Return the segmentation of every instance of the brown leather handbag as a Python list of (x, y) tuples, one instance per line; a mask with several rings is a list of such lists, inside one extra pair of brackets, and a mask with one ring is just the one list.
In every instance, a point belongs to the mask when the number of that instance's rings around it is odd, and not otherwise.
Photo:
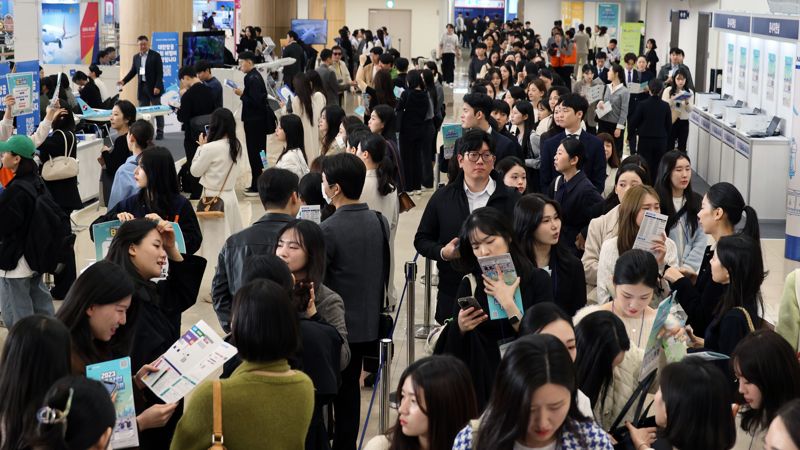
[(402, 213), (406, 212), (414, 208), (416, 205), (407, 192), (398, 192), (399, 208), (399, 212)]
[(196, 216), (199, 218), (224, 218), (225, 213), (224, 210), (224, 203), (220, 196), (226, 184), (228, 178), (232, 170), (233, 165), (232, 163), (221, 186), (218, 195), (213, 197), (205, 196), (205, 187), (196, 209)]
[(222, 429), (222, 404), (221, 381), (217, 380), (213, 382), (213, 420), (212, 443), (208, 450), (227, 450), (224, 445), (224, 439)]

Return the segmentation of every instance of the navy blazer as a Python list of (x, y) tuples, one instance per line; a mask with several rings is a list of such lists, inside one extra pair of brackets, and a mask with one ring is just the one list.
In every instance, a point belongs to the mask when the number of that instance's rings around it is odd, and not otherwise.
[[(606, 161), (603, 143), (599, 138), (585, 131), (581, 131), (579, 139), (584, 145), (586, 159), (584, 162), (582, 170), (597, 190), (602, 193), (605, 185), (606, 171)], [(546, 192), (551, 183), (558, 175), (555, 170), (553, 160), (560, 142), (566, 138), (566, 132), (564, 131), (546, 140), (541, 144), (540, 155), (542, 163), (540, 169), (540, 184), (541, 192)]]
[(508, 156), (514, 156), (523, 160), (521, 153), (522, 153), (521, 148), (516, 140), (513, 140), (493, 129), (491, 135), (495, 143), (495, 149), (496, 161), (500, 161)]
[(586, 230), (592, 218), (591, 206), (603, 202), (603, 198), (588, 179), (584, 171), (579, 171), (572, 179), (565, 183), (563, 177), (555, 178), (546, 191), (548, 196), (559, 202), (561, 207), (562, 232), (559, 240), (571, 251), (577, 255), (581, 253), (574, 244), (578, 234), (583, 232), (586, 237)]

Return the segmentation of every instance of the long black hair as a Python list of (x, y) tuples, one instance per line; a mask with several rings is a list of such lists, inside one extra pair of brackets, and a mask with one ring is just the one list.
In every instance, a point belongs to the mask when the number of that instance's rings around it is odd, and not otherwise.
[(104, 260), (92, 264), (77, 278), (67, 294), (63, 304), (56, 317), (69, 328), (74, 353), (80, 357), (87, 365), (103, 361), (109, 357), (121, 357), (130, 354), (132, 336), (136, 326), (137, 310), (137, 302), (132, 302), (126, 313), (126, 323), (120, 326), (109, 342), (104, 342), (94, 339), (86, 310), (95, 305), (107, 305), (115, 303), (134, 294), (134, 285), (130, 277), (121, 266)]
[(310, 70), (305, 74), (310, 83), (311, 89), (312, 94), (318, 92), (325, 95), (325, 89), (322, 81), (321, 76), (316, 70)]
[(375, 113), (384, 125), (381, 135), (384, 139), (395, 141), (396, 140), (395, 125), (395, 120), (396, 116), (395, 109), (388, 105), (382, 104), (373, 108), (372, 112)]
[(528, 100), (523, 100), (514, 104), (514, 106), (520, 114), (527, 116), (524, 123), (524, 134), (521, 146), (522, 146), (523, 154), (527, 160), (534, 157), (532, 145), (530, 139), (531, 134), (535, 132), (535, 117), (533, 105)]
[(589, 398), (593, 408), (597, 408), (599, 402), (601, 411), (604, 406), (605, 398), (614, 379), (613, 371), (614, 367), (613, 363), (620, 353), (630, 350), (630, 343), (625, 326), (621, 319), (609, 311), (596, 311), (584, 317), (575, 327), (577, 354), (575, 363), (580, 390)]
[(728, 379), (719, 368), (698, 358), (686, 358), (681, 361), (667, 365), (661, 372), (659, 381), (662, 398), (665, 406), (667, 421), (666, 425), (659, 434), (674, 447), (683, 450), (727, 450), (733, 447), (736, 440), (735, 421), (730, 409), (733, 400)]
[(544, 334), (535, 334), (522, 337), (512, 344), (501, 361), (495, 378), (491, 397), (482, 418), (479, 433), (473, 447), (476, 450), (512, 450), (517, 440), (527, 435), (531, 410), (531, 400), (537, 389), (547, 384), (554, 384), (566, 388), (571, 394), (569, 409), (567, 416), (555, 434), (558, 438), (565, 430), (575, 434), (581, 447), (588, 447), (587, 437), (581, 433), (575, 423), (586, 421), (585, 417), (578, 410), (575, 393), (577, 386), (575, 367), (566, 348), (558, 338)]
[[(127, 100), (118, 100), (114, 105), (119, 109), (127, 123), (128, 128), (135, 122), (137, 113), (136, 108), (133, 103)], [(62, 90), (64, 87), (63, 82), (62, 84)]]
[(557, 321), (562, 320), (569, 324), (570, 327), (574, 328), (572, 317), (565, 312), (556, 304), (552, 302), (543, 302), (534, 305), (527, 309), (520, 324), (519, 335), (524, 336), (530, 334), (537, 334), (548, 325)]
[(0, 427), (3, 431), (0, 446), (1, 450), (15, 450), (28, 447), (28, 441), (36, 429), (36, 411), (43, 402), (46, 392), (55, 381), (70, 373), (71, 357), (70, 335), (68, 329), (56, 318), (40, 315), (32, 315), (19, 320), (11, 328), (5, 342), (0, 362)]
[(716, 249), (716, 257), (729, 274), (730, 282), (716, 307), (715, 314), (717, 318), (721, 318), (724, 314), (737, 307), (742, 307), (747, 310), (755, 326), (759, 327), (762, 321), (758, 313), (764, 309), (760, 288), (766, 277), (760, 243), (747, 235), (735, 234), (723, 237), (718, 241)]
[(295, 280), (298, 282), (314, 283), (315, 290), (318, 290), (322, 284), (325, 277), (326, 263), (326, 248), (324, 236), (320, 226), (311, 221), (307, 220), (296, 219), (288, 223), (277, 233), (278, 243), (286, 232), (294, 231), (298, 242), (306, 254), (306, 265), (303, 269), (307, 277), (303, 280)]
[(338, 105), (328, 105), (322, 110), (321, 114), (324, 115), (328, 128), (326, 133), (321, 139), (321, 154), (324, 155), (328, 152), (330, 147), (334, 141), (339, 132), (340, 126), (346, 115), (345, 111)]
[(667, 234), (674, 226), (679, 224), (681, 216), (685, 215), (692, 234), (694, 234), (698, 226), (698, 212), (700, 211), (702, 198), (692, 190), (691, 180), (683, 192), (684, 205), (680, 210), (676, 211), (673, 202), (673, 188), (671, 179), (672, 173), (679, 160), (684, 159), (691, 164), (689, 157), (684, 153), (677, 150), (673, 150), (664, 154), (660, 162), (658, 180), (655, 187), (660, 197), (661, 214), (669, 216), (666, 227)]
[(170, 219), (169, 215), (172, 213), (174, 199), (180, 193), (174, 159), (169, 150), (163, 147), (152, 147), (141, 155), (139, 163), (147, 178), (147, 186), (138, 192), (138, 201), (144, 204), (149, 212), (155, 213), (166, 220)]
[(470, 273), (480, 270), (471, 242), (473, 235), (479, 230), (487, 235), (500, 237), (506, 242), (518, 276), (524, 280), (534, 269), (533, 264), (529, 261), (521, 247), (507, 218), (495, 208), (483, 207), (475, 210), (464, 222), (459, 233), (459, 258), (453, 261), (454, 268), (465, 273)]
[(236, 135), (236, 123), (232, 112), (225, 108), (218, 108), (212, 113), (209, 128), (208, 142), (214, 141), (227, 138), (229, 142), (229, 154), (232, 161), (235, 163), (242, 152), (242, 146)]
[(118, 265), (124, 269), (135, 280), (143, 280), (142, 276), (132, 261), (129, 252), (130, 245), (140, 245), (142, 241), (152, 230), (156, 230), (157, 226), (157, 222), (147, 219), (142, 218), (127, 221), (122, 224), (114, 236), (105, 259)]
[(304, 131), (302, 122), (299, 116), (294, 114), (287, 114), (281, 116), (279, 120), (280, 127), (284, 132), (286, 139), (286, 146), (279, 156), (277, 161), (280, 161), (285, 154), (290, 150), (299, 149), (305, 161), (307, 162), (307, 158), (305, 150), (304, 139)]
[(706, 194), (707, 199), (712, 208), (721, 208), (732, 228), (741, 221), (743, 213), (745, 216), (745, 222), (744, 227), (741, 232), (751, 237), (756, 241), (760, 240), (760, 233), (758, 219), (756, 211), (751, 207), (746, 204), (741, 194), (733, 184), (726, 182), (719, 182), (710, 187)]
[(376, 173), (378, 177), (378, 191), (383, 197), (397, 190), (393, 180), (393, 175), (395, 171), (394, 165), (388, 156), (386, 140), (382, 137), (371, 133), (366, 133), (361, 139), (359, 144), (362, 151), (368, 152), (372, 160), (377, 166)]
[(313, 93), (311, 83), (306, 73), (300, 72), (295, 75), (292, 81), (292, 87), (294, 88), (294, 92), (303, 108), (304, 112), (309, 119), (309, 122), (314, 123), (313, 114), (312, 97)]

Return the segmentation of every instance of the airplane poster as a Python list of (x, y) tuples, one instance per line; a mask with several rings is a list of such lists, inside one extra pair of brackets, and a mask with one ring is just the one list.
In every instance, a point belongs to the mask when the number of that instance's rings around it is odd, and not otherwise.
[(62, 4), (42, 3), (42, 59), (45, 64), (81, 64), (80, 20), (80, 3)]

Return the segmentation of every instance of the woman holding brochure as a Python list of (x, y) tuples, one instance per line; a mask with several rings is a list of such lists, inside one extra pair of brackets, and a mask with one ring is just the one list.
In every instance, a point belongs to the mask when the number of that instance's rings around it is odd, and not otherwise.
[[(484, 207), (475, 210), (465, 221), (459, 236), (460, 258), (453, 262), (456, 268), (466, 273), (458, 288), (456, 309), (453, 313), (454, 320), (443, 330), (435, 350), (437, 354), (443, 353), (452, 354), (465, 362), (470, 369), (475, 387), (479, 408), (485, 406), (489, 396), (493, 379), (501, 358), (501, 348), (517, 338), (520, 324), (525, 310), (538, 303), (554, 301), (550, 278), (544, 270), (533, 267), (521, 248), (507, 219), (497, 209)], [(511, 284), (495, 281), (487, 275), (499, 275), (494, 272), (501, 266), (506, 267), (506, 272), (514, 268), (516, 280)], [(480, 259), (493, 257), (495, 262), (489, 261)], [(510, 279), (510, 274), (505, 274), (506, 279)]]
[(688, 74), (684, 69), (680, 68), (675, 72), (674, 79), (674, 86), (671, 85), (665, 88), (662, 97), (663, 100), (669, 103), (672, 111), (672, 126), (669, 139), (668, 149), (676, 148), (686, 153), (686, 147), (689, 130), (689, 117), (692, 107), (694, 94), (686, 85)]
[[(151, 372), (153, 368), (147, 365), (163, 355), (180, 337), (181, 314), (196, 302), (206, 263), (204, 258), (179, 253), (172, 224), (153, 215), (148, 215), (147, 219), (135, 219), (124, 222), (118, 230), (110, 246), (106, 259), (123, 268), (135, 287), (130, 301), (138, 310), (137, 324), (130, 351), (132, 372), (142, 375), (146, 372)], [(158, 422), (166, 425), (139, 433), (140, 447), (148, 449), (168, 449), (177, 421), (182, 413), (182, 404), (179, 403), (172, 414), (166, 406), (156, 409), (163, 414), (157, 415)], [(137, 411), (144, 411), (154, 405), (164, 403), (148, 391), (141, 391), (135, 398)], [(163, 278), (164, 266), (168, 274)]]
[(615, 139), (615, 148), (619, 157), (623, 154), (624, 144), (625, 125), (627, 120), (630, 94), (626, 86), (624, 78), (624, 69), (618, 64), (612, 64), (611, 69), (608, 73), (609, 83), (608, 88), (604, 90), (603, 98), (597, 105), (596, 109), (598, 128), (598, 133), (608, 133), (613, 135)]

